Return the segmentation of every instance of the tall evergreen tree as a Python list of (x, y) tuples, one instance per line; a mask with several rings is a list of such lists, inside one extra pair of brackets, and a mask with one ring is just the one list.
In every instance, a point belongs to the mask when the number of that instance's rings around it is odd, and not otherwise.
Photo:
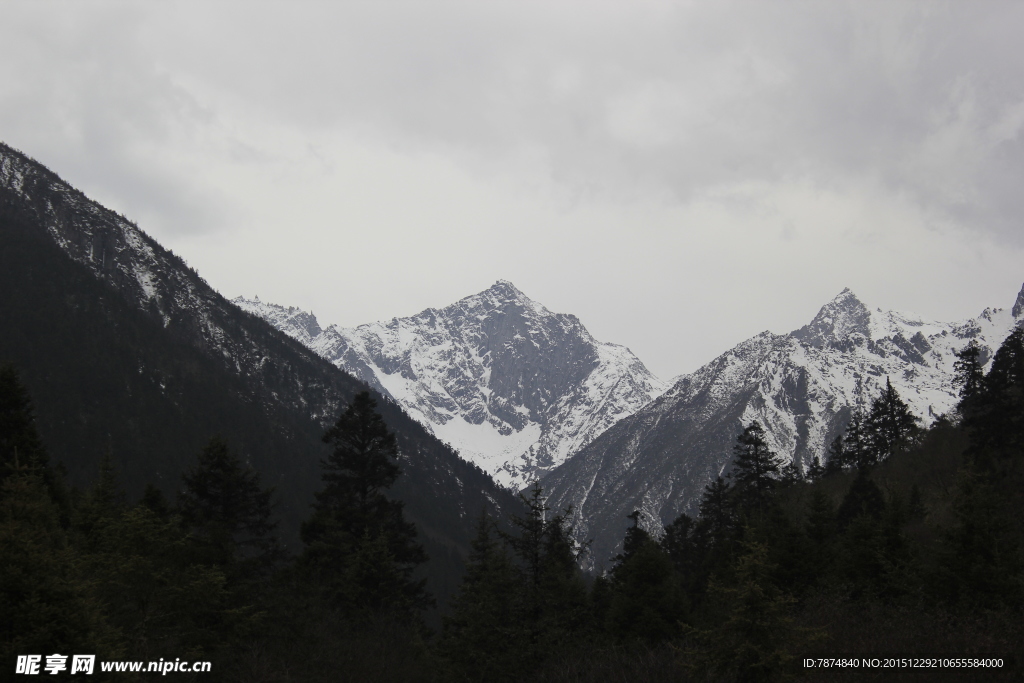
[(732, 568), (733, 580), (728, 582), (718, 579), (712, 582), (711, 591), (723, 605), (725, 618), (710, 630), (690, 630), (699, 648), (692, 653), (692, 664), (700, 673), (713, 675), (709, 680), (766, 681), (782, 679), (795, 656), (790, 652), (808, 641), (810, 634), (796, 627), (791, 613), (795, 600), (777, 587), (771, 579), (774, 568), (770, 562), (768, 549), (764, 544), (746, 541)]
[(631, 520), (632, 524), (627, 529), (623, 542), (623, 551), (614, 558), (617, 567), (629, 559), (638, 550), (646, 543), (651, 540), (650, 534), (640, 525), (639, 521), (643, 513), (638, 510), (634, 510), (627, 518)]
[(733, 487), (720, 476), (705, 487), (699, 506), (700, 524), (707, 528), (711, 547), (721, 547), (727, 545), (732, 539), (735, 533), (737, 524), (735, 506), (733, 499)]
[(885, 509), (885, 500), (881, 491), (864, 469), (860, 469), (852, 483), (837, 512), (837, 522), (840, 528), (844, 529), (859, 516), (866, 516), (876, 521), (880, 521)]
[(567, 521), (568, 511), (548, 516), (549, 509), (539, 485), (535, 485), (526, 496), (520, 495), (526, 507), (526, 515), (512, 517), (513, 532), (501, 534), (519, 562), (521, 592), (523, 608), (521, 622), (524, 629), (523, 638), (528, 652), (537, 659), (544, 659), (558, 648), (566, 646), (582, 636), (589, 616), (586, 588), (577, 565), (578, 553), (572, 541), (572, 531)]
[(875, 460), (869, 441), (867, 433), (867, 420), (863, 412), (858, 408), (854, 412), (845, 430), (842, 443), (842, 459), (841, 463), (843, 469), (862, 469), (874, 464)]
[(626, 641), (637, 640), (653, 644), (670, 639), (679, 633), (679, 624), (684, 612), (684, 597), (670, 558), (658, 544), (648, 536), (637, 536), (632, 552), (624, 556), (612, 574), (610, 605), (607, 618), (608, 628), (612, 635)]
[(1024, 328), (1018, 327), (1004, 341), (993, 358), (989, 372), (985, 377), (982, 387), (972, 402), (973, 408), (965, 417), (970, 439), (969, 453), (976, 467), (989, 474), (1001, 473), (1007, 482), (1017, 476), (1006, 477), (1011, 471), (1022, 467), (1024, 448)]
[(246, 575), (268, 569), (280, 552), (272, 533), (276, 525), (272, 520), (272, 489), (262, 489), (258, 472), (243, 466), (222, 438), (214, 437), (199, 455), (197, 465), (183, 474), (184, 487), (179, 496), (179, 508), (183, 523), (202, 542), (209, 554), (208, 561)]
[[(413, 580), (412, 573), (427, 557), (416, 539), (416, 527), (404, 519), (402, 502), (388, 499), (384, 492), (396, 481), (402, 470), (394, 462), (398, 452), (396, 440), (376, 410), (376, 404), (367, 391), (356, 396), (324, 438), (334, 449), (322, 463), (324, 488), (316, 493), (313, 516), (302, 525), (301, 536), (306, 545), (303, 561), (332, 601), (342, 606), (416, 612), (430, 603), (423, 580)], [(379, 595), (379, 586), (373, 584), (373, 571), (367, 571), (367, 562), (380, 563), (376, 571), (382, 576), (399, 576), (398, 589), (393, 595)], [(351, 584), (354, 580), (366, 580), (367, 585)]]
[(845, 432), (841, 432), (835, 436), (829, 446), (824, 468), (826, 473), (830, 473), (841, 472), (847, 464), (847, 460), (845, 446)]
[(449, 675), (457, 680), (515, 680), (527, 664), (519, 654), (526, 646), (520, 623), (524, 606), (515, 567), (498, 537), (493, 520), (483, 511), (478, 523), (477, 532), (467, 564), (467, 569), (458, 593), (452, 601), (450, 614), (444, 618), (438, 652)]
[(976, 340), (972, 339), (964, 348), (955, 353), (957, 359), (954, 363), (954, 375), (953, 384), (959, 391), (959, 395), (964, 403), (970, 404), (983, 389), (984, 379), (984, 373), (981, 361), (981, 348)]
[(921, 430), (918, 424), (920, 420), (914, 415), (887, 378), (886, 387), (873, 402), (866, 420), (867, 439), (872, 463), (886, 460), (898, 451), (902, 450), (919, 438)]
[(768, 447), (763, 427), (755, 420), (737, 438), (737, 443), (734, 449), (734, 468), (730, 476), (735, 480), (738, 499), (743, 509), (760, 515), (765, 512), (772, 491), (775, 487), (784, 461)]
[(12, 365), (1, 365), (0, 370), (0, 483), (15, 470), (30, 471), (41, 477), (51, 497), (60, 510), (62, 524), (68, 524), (70, 511), (70, 500), (63, 480), (58, 470), (50, 467), (48, 455), (36, 428), (34, 408), (27, 389)]
[(15, 656), (34, 653), (73, 652), (94, 653), (103, 658), (117, 658), (121, 654), (118, 634), (110, 626), (88, 576), (83, 573), (81, 556), (71, 543), (61, 521), (61, 511), (49, 495), (48, 486), (40, 474), (23, 466), (7, 473), (0, 486), (0, 580), (0, 658), (9, 667), (3, 679), (13, 675)]

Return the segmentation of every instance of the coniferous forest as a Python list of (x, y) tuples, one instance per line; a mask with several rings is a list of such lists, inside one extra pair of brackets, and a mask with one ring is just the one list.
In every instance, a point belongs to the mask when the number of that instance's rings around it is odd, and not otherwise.
[[(696, 516), (679, 516), (659, 539), (649, 536), (637, 511), (611, 569), (598, 577), (583, 575), (566, 510), (549, 510), (539, 486), (522, 496), (523, 510), (502, 520), (480, 510), (462, 582), (437, 621), (426, 616), (436, 603), (416, 571), (427, 559), (416, 530), (387, 491), (402, 475), (394, 439), (368, 392), (356, 395), (325, 434), (320, 487), (301, 531), (302, 548), (286, 553), (277, 539), (275, 494), (223, 439), (215, 438), (193, 456), (173, 500), (151, 485), (137, 498), (128, 497), (108, 457), (87, 489), (70, 487), (36, 430), (33, 401), (12, 366), (0, 371), (0, 482), (4, 662), (26, 652), (95, 652), (100, 659), (148, 660), (171, 655), (213, 662), (216, 680), (260, 681), (405, 680), (440, 681), (641, 681), (900, 680), (1014, 680), (1020, 674), (1017, 651), (1024, 632), (1024, 526), (1018, 513), (1024, 499), (1024, 331), (1018, 329), (1001, 345), (986, 375), (971, 344), (959, 355), (958, 380), (962, 399), (957, 411), (923, 430), (890, 385), (858, 414), (804, 478), (768, 448), (761, 425), (753, 423), (736, 436), (733, 471), (707, 485)], [(857, 656), (1002, 658), (1003, 669), (900, 670), (801, 667), (803, 658)]]
[[(523, 681), (1017, 680), (1024, 625), (1024, 369), (1024, 330), (1013, 331), (988, 365), (976, 343), (964, 346), (957, 364), (958, 408), (924, 429), (890, 383), (852, 416), (843, 431), (804, 473), (771, 450), (763, 427), (755, 422), (737, 430), (729, 470), (708, 484), (694, 513), (665, 521), (664, 535), (637, 509), (616, 557), (590, 557), (571, 527), (572, 510), (550, 509), (540, 486), (514, 497), (387, 401), (261, 321), (231, 307), (172, 254), (158, 254), (192, 289), (165, 292), (165, 302), (187, 301), (198, 309), (140, 310), (124, 293), (131, 282), (116, 274), (104, 246), (92, 267), (68, 258), (48, 235), (42, 207), (71, 206), (47, 179), (36, 206), (0, 191), (0, 321), (0, 642), (3, 680), (23, 680), (12, 664), (21, 654), (94, 653), (100, 661), (211, 661), (212, 673), (173, 674), (183, 680), (269, 681)], [(893, 669), (802, 666), (810, 658), (915, 657), (1001, 659), (1003, 668)], [(195, 323), (215, 319), (237, 356), (206, 342)], [(147, 674), (95, 672), (96, 680), (142, 680)], [(598, 575), (583, 573), (580, 565), (611, 567)]]

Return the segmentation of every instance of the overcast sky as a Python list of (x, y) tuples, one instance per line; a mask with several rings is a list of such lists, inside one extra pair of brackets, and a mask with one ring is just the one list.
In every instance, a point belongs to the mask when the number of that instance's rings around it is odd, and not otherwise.
[(802, 325), (847, 285), (868, 304), (951, 321), (1012, 304), (1024, 277), (1024, 2), (780, 2), (370, 2), (24, 3), (5, 1), (0, 14), (0, 139), (40, 161), (95, 199), (129, 217), (186, 260), (227, 297), (242, 294), (314, 311), (321, 322), (351, 326), (443, 306), (505, 278), (553, 311), (575, 313), (598, 339), (628, 345), (658, 376), (689, 372), (762, 329), (784, 333)]

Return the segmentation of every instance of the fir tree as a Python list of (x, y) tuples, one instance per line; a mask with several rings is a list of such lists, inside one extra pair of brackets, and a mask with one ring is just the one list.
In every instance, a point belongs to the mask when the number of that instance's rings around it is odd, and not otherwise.
[(765, 513), (771, 493), (775, 486), (784, 461), (768, 447), (763, 428), (756, 420), (737, 437), (737, 444), (734, 448), (735, 459), (733, 471), (730, 476), (735, 480), (738, 499), (741, 505), (746, 511), (761, 514)]
[(450, 615), (445, 617), (438, 652), (450, 677), (463, 680), (511, 680), (517, 677), (525, 663), (519, 654), (526, 645), (523, 641), (523, 632), (519, 627), (523, 606), (516, 571), (496, 532), (493, 520), (483, 511), (478, 523), (477, 532), (467, 564), (467, 569), (458, 593), (452, 601)]
[(118, 658), (121, 653), (118, 633), (108, 624), (103, 603), (96, 599), (93, 585), (82, 571), (82, 559), (61, 524), (61, 511), (49, 495), (48, 486), (40, 474), (24, 467), (9, 472), (0, 485), (0, 590), (0, 656), (10, 667), (8, 675), (12, 673), (16, 656), (33, 653), (73, 652), (94, 653), (103, 658)]
[(106, 453), (100, 464), (99, 475), (95, 484), (89, 490), (78, 508), (77, 529), (85, 537), (87, 547), (93, 547), (103, 529), (115, 522), (127, 508), (125, 497), (119, 482), (109, 453)]
[(607, 621), (610, 634), (622, 640), (637, 640), (652, 644), (668, 640), (679, 634), (679, 624), (684, 612), (684, 598), (674, 572), (672, 561), (656, 542), (647, 536), (639, 539), (629, 555), (625, 555), (614, 571), (611, 584), (612, 592)]
[(724, 619), (716, 626), (708, 630), (690, 630), (699, 648), (691, 652), (694, 667), (700, 672), (713, 674), (714, 680), (767, 681), (786, 677), (786, 671), (794, 657), (791, 651), (812, 639), (814, 635), (795, 626), (791, 613), (795, 600), (780, 590), (771, 580), (773, 569), (767, 548), (761, 543), (746, 542), (733, 568), (734, 581), (728, 582), (717, 579), (712, 582), (711, 591), (724, 610)]
[(837, 513), (837, 522), (840, 529), (844, 529), (855, 519), (860, 516), (866, 516), (876, 521), (880, 521), (885, 509), (885, 502), (883, 494), (876, 484), (871, 480), (865, 470), (861, 469), (857, 474), (848, 492), (841, 503)]
[(735, 506), (732, 499), (733, 487), (720, 476), (705, 487), (699, 507), (700, 519), (702, 526), (706, 527), (712, 548), (726, 546), (735, 534), (736, 526)]
[(978, 395), (982, 391), (984, 383), (984, 374), (981, 359), (981, 348), (976, 340), (972, 339), (964, 348), (955, 353), (957, 359), (954, 363), (954, 373), (953, 386), (958, 389), (963, 403), (969, 405)]
[[(628, 560), (636, 551), (646, 543), (651, 540), (649, 533), (639, 525), (639, 520), (643, 514), (638, 510), (634, 510), (627, 518), (633, 523), (628, 527), (623, 542), (623, 552), (617, 555), (613, 559), (616, 567)], [(613, 574), (615, 570), (613, 567)]]
[(51, 498), (59, 508), (62, 525), (67, 525), (70, 513), (70, 500), (63, 480), (58, 471), (49, 466), (49, 458), (38, 433), (35, 422), (35, 414), (31, 398), (13, 366), (4, 364), (0, 369), (0, 483), (17, 470), (30, 471), (41, 477)]
[(809, 468), (807, 474), (807, 480), (811, 482), (817, 481), (826, 473), (826, 469), (822, 465), (820, 457), (815, 455)]
[(842, 443), (842, 469), (864, 469), (875, 463), (876, 459), (870, 446), (867, 431), (866, 417), (858, 407), (853, 414), (845, 430)]
[(827, 459), (825, 465), (825, 472), (830, 474), (842, 471), (846, 467), (847, 459), (845, 445), (845, 434), (842, 432), (835, 436), (829, 446)]
[(866, 420), (867, 441), (871, 455), (870, 464), (888, 459), (896, 452), (904, 449), (921, 435), (921, 430), (918, 424), (920, 420), (914, 415), (887, 378), (886, 388), (882, 392), (873, 402)]
[(261, 488), (259, 474), (243, 465), (221, 437), (214, 437), (199, 455), (197, 465), (183, 474), (184, 487), (179, 495), (179, 508), (183, 523), (203, 544), (208, 551), (207, 561), (246, 575), (268, 569), (280, 552), (272, 533), (276, 525), (271, 519), (273, 490)]
[(538, 659), (543, 659), (559, 648), (564, 647), (581, 637), (588, 620), (589, 610), (586, 588), (577, 565), (578, 554), (572, 541), (572, 533), (567, 521), (568, 511), (547, 517), (548, 509), (540, 485), (535, 485), (528, 496), (520, 495), (526, 507), (526, 515), (512, 517), (513, 532), (501, 534), (519, 562), (522, 603), (523, 641), (528, 652)]
[(969, 455), (979, 472), (1008, 482), (1018, 480), (1024, 449), (1024, 328), (1018, 327), (1010, 334), (997, 351), (981, 389), (972, 401), (973, 408), (964, 417), (970, 438)]
[[(423, 580), (413, 580), (412, 573), (427, 559), (422, 547), (417, 543), (415, 526), (404, 519), (402, 502), (389, 500), (384, 493), (397, 479), (401, 471), (393, 461), (397, 456), (396, 440), (376, 410), (376, 404), (367, 391), (356, 396), (335, 424), (324, 436), (324, 441), (333, 445), (333, 450), (322, 463), (324, 488), (316, 494), (312, 518), (302, 524), (301, 536), (306, 545), (303, 561), (332, 602), (345, 606), (370, 609), (384, 608), (413, 613), (430, 604)], [(390, 596), (380, 596), (372, 580), (373, 571), (366, 571), (366, 562), (381, 562), (377, 570), (384, 576), (398, 575), (397, 590)], [(366, 585), (352, 585), (347, 582), (361, 577), (370, 582)]]

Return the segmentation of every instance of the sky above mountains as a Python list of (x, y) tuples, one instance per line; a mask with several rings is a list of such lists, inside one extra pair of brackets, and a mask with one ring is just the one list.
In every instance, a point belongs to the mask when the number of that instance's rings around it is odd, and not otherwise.
[(1011, 306), (1024, 278), (1024, 63), (1015, 42), (1024, 29), (1024, 4), (1007, 2), (375, 3), (60, 3), (6, 2), (0, 33), (0, 139), (32, 156), (102, 203), (128, 216), (184, 258), (220, 290), (314, 310), (321, 322), (350, 326), (446, 305), (505, 278), (553, 311), (576, 313), (598, 339), (625, 344), (664, 379), (692, 369), (764, 328), (781, 333), (801, 326), (846, 285), (871, 306), (911, 310), (929, 318), (952, 320), (975, 315), (985, 306)]

